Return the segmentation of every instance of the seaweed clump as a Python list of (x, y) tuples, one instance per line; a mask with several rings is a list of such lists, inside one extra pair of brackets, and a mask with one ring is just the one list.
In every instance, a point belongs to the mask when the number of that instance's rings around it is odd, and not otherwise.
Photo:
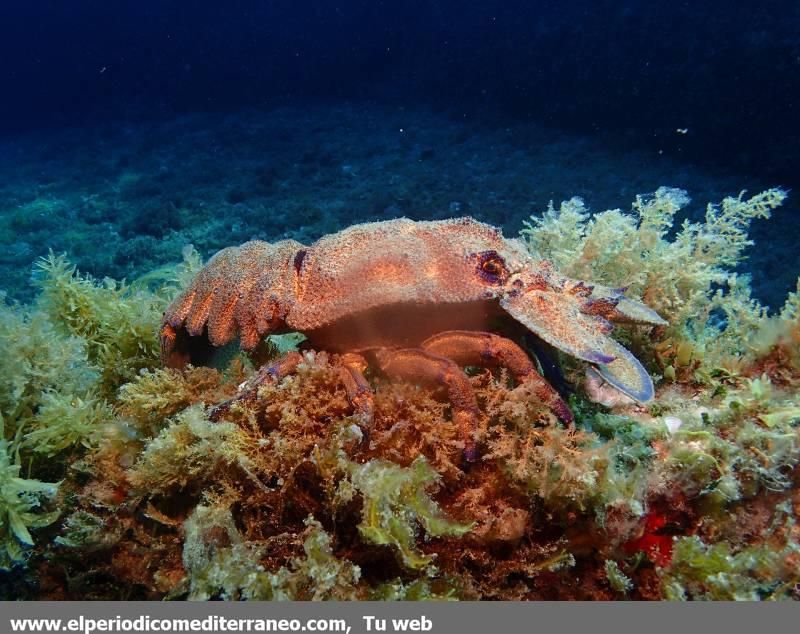
[(0, 570), (9, 570), (16, 565), (24, 564), (26, 560), (25, 549), (35, 545), (30, 530), (47, 526), (53, 523), (60, 514), (59, 510), (46, 510), (46, 506), (51, 504), (58, 491), (58, 484), (20, 477), (21, 466), (19, 462), (19, 456), (12, 443), (5, 439), (2, 418), (0, 416)]
[(674, 232), (675, 216), (691, 201), (686, 191), (661, 186), (653, 195), (636, 197), (630, 214), (617, 209), (590, 214), (581, 198), (564, 201), (557, 210), (552, 204), (541, 217), (533, 217), (521, 232), (532, 252), (553, 262), (565, 274), (615, 287), (625, 287), (629, 296), (641, 299), (670, 323), (657, 349), (663, 367), (671, 374), (693, 367), (692, 361), (700, 360), (707, 365), (758, 353), (749, 344), (763, 325), (768, 312), (751, 296), (748, 279), (734, 270), (743, 259), (746, 248), (754, 244), (746, 234), (753, 219), (766, 219), (787, 197), (786, 191), (776, 187), (746, 199), (744, 191), (736, 197), (727, 197), (719, 204), (707, 204), (704, 222), (685, 221)]
[[(577, 362), (563, 359), (568, 379), (587, 388), (570, 396), (577, 428), (563, 429), (526, 385), (512, 386), (505, 370), (469, 372), (482, 414), (480, 460), (465, 468), (461, 437), (437, 391), (369, 376), (375, 393), (374, 421), (367, 429), (348, 400), (336, 366), (326, 353), (305, 351), (296, 372), (277, 382), (263, 381), (255, 366), (295, 346), (297, 338), (265, 343), (253, 359), (237, 353), (214, 368), (162, 369), (158, 359), (157, 329), (163, 308), (199, 263), (190, 250), (183, 265), (130, 284), (93, 280), (77, 272), (65, 259), (52, 255), (39, 265), (40, 298), (33, 306), (1, 306), (0, 338), (7, 352), (0, 363), (0, 569), (25, 577), (14, 598), (347, 600), (552, 599), (794, 599), (800, 572), (798, 472), (800, 412), (800, 287), (774, 317), (750, 297), (747, 279), (733, 270), (749, 244), (746, 228), (753, 219), (767, 217), (786, 195), (778, 189), (708, 207), (704, 223), (672, 224), (689, 197), (679, 190), (664, 188), (636, 200), (631, 215), (615, 210), (591, 215), (577, 198), (549, 211), (522, 230), (529, 247), (571, 275), (629, 289), (669, 320), (667, 328), (631, 327), (618, 333), (657, 377), (657, 398), (646, 407), (608, 393), (593, 375), (581, 376)], [(242, 384), (254, 388), (238, 399)]]
[(330, 537), (319, 523), (310, 517), (305, 521), (306, 529), (296, 538), (302, 541), (303, 556), (291, 559), (288, 566), (269, 573), (259, 562), (261, 558), (258, 547), (244, 541), (235, 526), (232, 515), (227, 509), (198, 506), (185, 524), (186, 536), (183, 558), (190, 585), (189, 599), (206, 599), (217, 597), (225, 599), (274, 600), (321, 600), (330, 599), (345, 600), (358, 598), (356, 586), (360, 577), (360, 568), (347, 561), (340, 561), (333, 554)]
[(51, 254), (37, 263), (37, 282), (41, 290), (39, 305), (49, 317), (51, 323), (65, 335), (80, 338), (85, 344), (88, 362), (98, 369), (101, 393), (111, 395), (122, 384), (133, 379), (140, 370), (157, 364), (160, 354), (157, 338), (153, 336), (154, 318), (161, 314), (166, 304), (166, 296), (106, 279), (100, 284), (80, 274), (65, 258)]

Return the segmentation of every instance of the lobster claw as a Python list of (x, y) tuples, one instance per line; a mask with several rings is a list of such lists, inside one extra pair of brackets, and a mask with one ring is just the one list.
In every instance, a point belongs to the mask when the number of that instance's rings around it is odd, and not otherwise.
[[(612, 386), (639, 402), (647, 402), (654, 397), (654, 389), (652, 380), (646, 370), (630, 352), (608, 335), (611, 327), (606, 318), (616, 319), (617, 310), (624, 317), (630, 320), (628, 313), (642, 321), (641, 317), (650, 317), (646, 312), (637, 312), (638, 302), (632, 302), (628, 308), (621, 294), (601, 293), (596, 297), (597, 287), (592, 290), (591, 299), (558, 288), (542, 289), (529, 286), (529, 290), (504, 297), (499, 303), (510, 315), (548, 343), (568, 354), (595, 364), (599, 372)], [(623, 312), (618, 308), (623, 304)], [(653, 313), (658, 320), (663, 320)]]

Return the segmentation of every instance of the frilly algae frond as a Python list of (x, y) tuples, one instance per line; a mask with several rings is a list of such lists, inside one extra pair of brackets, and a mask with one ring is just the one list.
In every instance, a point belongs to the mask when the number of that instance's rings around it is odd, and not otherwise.
[[(55, 481), (69, 474), (70, 463), (88, 450), (96, 452), (119, 422), (115, 418), (111, 403), (118, 383), (133, 377), (137, 369), (158, 364), (156, 328), (159, 311), (171, 292), (135, 291), (110, 281), (100, 284), (78, 274), (63, 257), (51, 255), (39, 262), (37, 282), (42, 292), (39, 302), (31, 307), (0, 305), (0, 340), (4, 353), (0, 358), (0, 504), (3, 541), (2, 568), (25, 563), (25, 549), (35, 544), (31, 529), (49, 526), (60, 516), (69, 517)], [(26, 472), (39, 477), (20, 477), (24, 465)], [(60, 488), (74, 488), (73, 481)]]
[(338, 479), (333, 498), (335, 506), (344, 506), (360, 497), (362, 506), (361, 521), (357, 527), (364, 540), (370, 544), (394, 546), (402, 564), (411, 569), (425, 569), (434, 559), (417, 550), (418, 526), (424, 528), (426, 537), (463, 536), (474, 527), (473, 523), (459, 523), (447, 518), (434, 500), (429, 496), (429, 491), (441, 485), (442, 478), (431, 466), (424, 456), (417, 456), (407, 468), (382, 459), (375, 459), (360, 463), (349, 460), (345, 445), (363, 441), (363, 434), (356, 424), (344, 424), (333, 433), (331, 442), (325, 450), (315, 449), (313, 460), (323, 476), (329, 480)]
[[(617, 209), (590, 214), (581, 198), (572, 198), (557, 209), (551, 204), (542, 217), (532, 217), (521, 234), (536, 255), (552, 260), (561, 271), (578, 279), (592, 280), (611, 287), (626, 287), (629, 296), (641, 299), (670, 323), (660, 351), (665, 360), (680, 355), (680, 345), (685, 342), (683, 355), (708, 356), (708, 362), (718, 362), (725, 357), (750, 353), (748, 341), (758, 330), (767, 313), (751, 296), (747, 281), (732, 270), (743, 258), (745, 249), (753, 244), (747, 237), (747, 230), (754, 219), (766, 219), (786, 198), (787, 192), (776, 187), (746, 199), (744, 191), (737, 197), (726, 197), (720, 205), (708, 204), (703, 223), (684, 221), (672, 238), (671, 234), (677, 213), (690, 202), (686, 191), (663, 187), (650, 196), (637, 196), (630, 214)], [(725, 315), (725, 325), (719, 328), (710, 317), (716, 309)]]
[(415, 569), (423, 568), (433, 559), (416, 551), (416, 537), (415, 524), (419, 523), (430, 537), (451, 536), (461, 537), (473, 528), (473, 523), (459, 524), (446, 518), (436, 503), (427, 495), (426, 490), (439, 482), (440, 478), (423, 457), (419, 457), (406, 469), (387, 461), (373, 460), (363, 464), (349, 464), (350, 483), (363, 497), (362, 521), (358, 526), (359, 531), (368, 542), (381, 545), (386, 544), (396, 547), (405, 566)]
[[(787, 583), (795, 584), (799, 580), (797, 562), (800, 557), (800, 544), (787, 538), (792, 532), (796, 533), (796, 516), (788, 503), (781, 503), (777, 508), (767, 541), (733, 551), (727, 543), (721, 542), (711, 545), (696, 536), (676, 538), (671, 564), (662, 576), (662, 585), (665, 598), (671, 600), (743, 600), (750, 601), (780, 597), (787, 589)], [(776, 581), (783, 576), (789, 578), (788, 582)]]
[(120, 414), (132, 422), (137, 429), (148, 435), (154, 435), (158, 430), (158, 425), (167, 418), (198, 402), (217, 402), (224, 395), (219, 391), (223, 381), (220, 372), (211, 368), (190, 368), (183, 372), (172, 369), (143, 370), (134, 380), (121, 386), (117, 398), (117, 409)]
[(47, 510), (57, 493), (58, 485), (20, 477), (21, 467), (18, 454), (12, 443), (3, 438), (4, 426), (0, 416), (0, 570), (9, 570), (13, 565), (24, 563), (26, 558), (25, 550), (34, 545), (34, 540), (30, 532), (31, 529), (44, 527), (54, 522), (60, 514), (58, 510)]
[(160, 350), (153, 326), (166, 304), (166, 296), (106, 279), (100, 284), (82, 275), (62, 257), (51, 254), (38, 263), (38, 283), (41, 289), (40, 304), (53, 323), (67, 335), (78, 337), (86, 342), (88, 360), (99, 369), (102, 392), (108, 396), (123, 383), (132, 379), (140, 369), (154, 366), (159, 362)]
[(288, 567), (282, 567), (274, 572), (268, 572), (259, 562), (259, 545), (245, 542), (237, 530), (229, 509), (198, 506), (185, 525), (186, 537), (183, 554), (184, 566), (188, 573), (190, 599), (203, 600), (211, 598), (261, 600), (343, 600), (359, 598), (357, 589), (361, 569), (347, 561), (339, 560), (333, 555), (330, 536), (325, 532), (321, 524), (310, 517), (305, 520), (306, 530), (301, 533), (303, 556), (292, 559)]
[(32, 421), (31, 430), (25, 433), (23, 440), (25, 446), (36, 452), (49, 456), (53, 456), (66, 449), (79, 444), (87, 446), (96, 445), (104, 423), (112, 419), (110, 407), (105, 401), (96, 397), (90, 393), (83, 397), (75, 396), (71, 399), (64, 398), (63, 392), (47, 391), (42, 393), (39, 409)]
[(128, 472), (128, 479), (133, 491), (149, 496), (182, 491), (190, 484), (201, 487), (225, 469), (241, 459), (237, 451), (237, 435), (241, 434), (239, 428), (231, 423), (212, 423), (206, 418), (202, 405), (196, 404), (184, 410), (155, 437), (146, 444), (137, 461)]
[(633, 588), (633, 583), (620, 569), (617, 563), (612, 560), (607, 560), (604, 567), (606, 576), (612, 589), (619, 593), (626, 594)]
[(0, 305), (0, 341), (4, 352), (0, 357), (0, 412), (5, 419), (6, 435), (16, 434), (17, 430), (27, 428), (38, 411), (46, 394), (58, 394), (66, 401), (97, 393), (99, 375), (94, 366), (89, 362), (85, 340), (77, 337), (63, 335), (49, 319), (40, 311)]
[(297, 346), (296, 335), (265, 343), (252, 355), (233, 354), (214, 368), (162, 369), (158, 357), (157, 331), (162, 309), (200, 264), (196, 251), (186, 250), (184, 264), (162, 269), (132, 284), (90, 280), (61, 257), (51, 256), (39, 264), (40, 300), (31, 307), (0, 305), (0, 427), (0, 570), (14, 569), (16, 598), (170, 599), (796, 599), (800, 573), (798, 467), (800, 456), (800, 288), (774, 316), (751, 298), (748, 279), (733, 270), (750, 244), (747, 227), (783, 202), (785, 192), (775, 189), (750, 197), (742, 195), (707, 208), (704, 222), (676, 222), (689, 197), (680, 190), (663, 188), (635, 200), (631, 214), (615, 210), (592, 214), (578, 198), (553, 207), (522, 230), (530, 248), (569, 275), (628, 290), (669, 320), (666, 328), (619, 327), (615, 331), (654, 374), (656, 399), (643, 407), (616, 393), (574, 359), (562, 360), (577, 428), (560, 427), (528, 386), (514, 386), (505, 371), (468, 371), (482, 414), (479, 461), (468, 466), (462, 462), (463, 442), (444, 398), (428, 388), (367, 376), (375, 393), (375, 415), (370, 427), (354, 414), (334, 359), (323, 351), (304, 351), (297, 371), (279, 382), (266, 382), (237, 400), (263, 360)]

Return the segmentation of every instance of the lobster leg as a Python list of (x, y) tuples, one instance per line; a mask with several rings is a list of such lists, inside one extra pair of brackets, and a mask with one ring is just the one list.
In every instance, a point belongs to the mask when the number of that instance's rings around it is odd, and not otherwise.
[(374, 400), (371, 386), (364, 376), (364, 372), (368, 366), (367, 362), (361, 354), (347, 353), (339, 356), (339, 375), (344, 385), (350, 402), (353, 406), (357, 417), (361, 420), (362, 424), (368, 427), (372, 424), (374, 413)]
[(563, 422), (570, 426), (574, 425), (574, 417), (568, 406), (553, 387), (541, 376), (524, 350), (511, 340), (490, 333), (469, 331), (448, 331), (433, 336), (422, 343), (421, 348), (429, 353), (449, 359), (461, 366), (506, 367), (518, 384), (529, 382), (537, 398)]
[[(253, 402), (257, 399), (259, 386), (269, 383), (276, 383), (295, 372), (304, 357), (298, 352), (291, 350), (263, 367), (243, 386), (235, 397), (217, 405), (209, 410), (209, 419), (216, 422), (224, 416), (234, 402)], [(353, 353), (342, 354), (338, 359), (339, 376), (346, 389), (349, 399), (355, 410), (356, 414), (367, 427), (372, 423), (374, 412), (374, 402), (372, 390), (363, 373), (367, 367), (367, 362), (361, 355)]]
[(299, 352), (291, 351), (281, 356), (271, 363), (262, 367), (255, 376), (250, 379), (240, 390), (236, 396), (215, 406), (209, 410), (208, 415), (209, 420), (217, 422), (229, 411), (232, 404), (236, 402), (256, 402), (259, 387), (264, 384), (278, 382), (295, 371), (298, 365), (302, 362), (303, 358)]
[(432, 385), (441, 385), (447, 388), (452, 411), (452, 418), (460, 430), (464, 443), (464, 458), (469, 462), (473, 462), (477, 459), (476, 441), (475, 437), (479, 423), (480, 413), (473, 389), (467, 377), (455, 362), (447, 358), (433, 354), (417, 348), (396, 350), (380, 349), (375, 354), (380, 369), (389, 377)]

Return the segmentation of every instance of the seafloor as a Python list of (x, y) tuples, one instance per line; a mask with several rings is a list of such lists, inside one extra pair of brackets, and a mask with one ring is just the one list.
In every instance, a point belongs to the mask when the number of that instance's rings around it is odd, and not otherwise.
[[(636, 140), (610, 137), (579, 138), (531, 124), (501, 125), (448, 113), (362, 105), (320, 106), (192, 116), (95, 128), (43, 131), (0, 144), (0, 265), (5, 295), (0, 318), (0, 599), (528, 599), (772, 600), (800, 598), (800, 288), (792, 235), (796, 203), (780, 183), (751, 182), (746, 175), (710, 171), (655, 150), (622, 150)], [(230, 348), (202, 367), (163, 369), (158, 335), (162, 314), (214, 251), (252, 238), (312, 240), (364, 220), (445, 218), (471, 215), (521, 237), (532, 258), (547, 258), (566, 276), (621, 289), (659, 313), (666, 324), (621, 325), (613, 332), (653, 376), (656, 394), (650, 403), (634, 403), (566, 350), (551, 349), (504, 322), (497, 326), (538, 358), (538, 367), (568, 402), (575, 417), (575, 429), (562, 425), (530, 382), (516, 383), (504, 368), (466, 368), (480, 411), (477, 459), (468, 464), (449, 398), (433, 385), (392, 381), (372, 367), (365, 370), (375, 400), (372, 421), (357, 412), (345, 389), (337, 355), (305, 349), (295, 370), (275, 381), (276, 369), (298, 346), (297, 336), (271, 338), (246, 355)], [(613, 305), (593, 307), (610, 317)]]
[[(687, 165), (673, 148), (671, 157), (657, 149), (635, 150), (637, 140), (599, 134), (593, 140), (528, 123), (479, 120), (452, 112), (364, 104), (350, 105), (318, 105), (229, 113), (196, 114), (147, 122), (104, 124), (94, 128), (52, 129), (0, 141), (0, 278), (9, 297), (30, 300), (34, 289), (30, 283), (31, 262), (50, 251), (65, 253), (81, 270), (100, 278), (132, 279), (159, 266), (179, 260), (182, 247), (190, 243), (206, 258), (221, 248), (255, 238), (270, 240), (291, 237), (304, 243), (357, 222), (406, 216), (415, 219), (436, 219), (466, 215), (503, 227), (508, 235), (515, 235), (529, 215), (541, 213), (548, 204), (581, 195), (591, 210), (628, 209), (636, 194), (652, 192), (662, 185), (686, 189), (694, 202), (687, 216), (701, 217), (706, 203), (746, 190), (754, 192), (786, 183), (761, 182), (746, 175)], [(748, 254), (755, 293), (766, 304), (779, 308), (796, 279), (797, 202), (791, 198), (769, 223), (755, 223), (750, 235), (758, 244)]]

